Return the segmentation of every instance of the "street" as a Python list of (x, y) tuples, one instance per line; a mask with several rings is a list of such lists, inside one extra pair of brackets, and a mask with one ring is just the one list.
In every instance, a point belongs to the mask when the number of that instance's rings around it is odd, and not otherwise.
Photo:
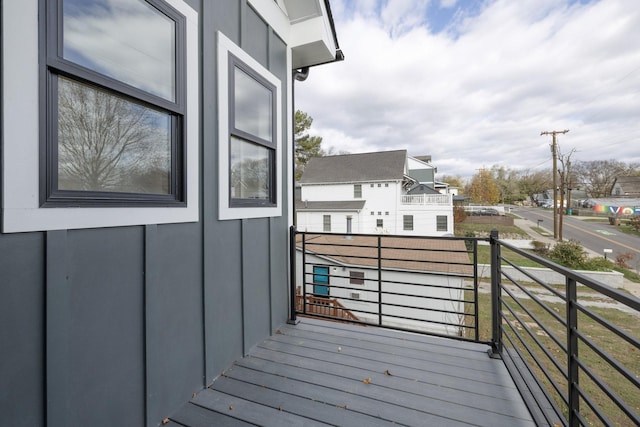
[[(640, 264), (640, 238), (620, 232), (616, 227), (606, 222), (595, 222), (585, 221), (584, 217), (568, 216), (564, 215), (563, 220), (563, 240), (573, 239), (579, 241), (588, 250), (596, 254), (604, 255), (604, 249), (611, 249), (612, 253), (608, 257), (614, 260), (617, 254), (630, 253), (634, 255), (634, 259), (628, 263), (635, 270)], [(532, 226), (538, 226), (538, 220), (542, 220), (539, 227), (547, 229), (553, 238), (553, 210), (538, 208), (513, 206), (511, 212), (532, 222)]]

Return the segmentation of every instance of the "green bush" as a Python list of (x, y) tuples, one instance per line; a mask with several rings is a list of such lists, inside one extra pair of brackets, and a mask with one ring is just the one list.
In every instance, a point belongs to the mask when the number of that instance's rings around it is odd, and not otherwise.
[(612, 262), (602, 257), (598, 257), (594, 258), (590, 258), (586, 259), (580, 269), (584, 270), (595, 271), (611, 271), (614, 266)]
[(583, 266), (587, 258), (587, 254), (580, 242), (572, 239), (570, 240), (562, 241), (555, 244), (549, 253), (549, 258), (553, 261), (566, 267), (573, 269), (581, 269)]

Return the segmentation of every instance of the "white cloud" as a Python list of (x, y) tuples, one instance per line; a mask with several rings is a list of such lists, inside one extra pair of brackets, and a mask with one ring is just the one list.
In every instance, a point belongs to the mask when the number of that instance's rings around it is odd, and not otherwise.
[[(358, 9), (338, 1), (331, 1), (339, 40), (346, 57), (344, 62), (313, 68), (308, 80), (296, 86), (296, 106), (315, 118), (312, 132), (323, 137), (325, 145), (352, 152), (407, 148), (412, 155), (431, 154), (440, 173), (470, 176), (478, 168), (495, 164), (516, 168), (550, 167), (549, 137), (540, 136), (540, 131), (571, 129), (558, 140), (563, 150), (577, 149), (575, 160), (617, 159), (628, 162), (640, 162), (640, 14), (634, 0), (604, 0), (583, 4), (560, 0), (489, 0), (474, 16), (459, 8), (454, 18), (455, 31), (435, 34), (429, 32), (427, 23), (423, 24), (427, 1), (395, 1), (382, 3), (356, 1)], [(465, 2), (440, 1), (441, 7), (461, 7)]]
[(440, 0), (440, 7), (444, 9), (448, 9), (453, 7), (456, 5), (457, 1), (458, 0)]

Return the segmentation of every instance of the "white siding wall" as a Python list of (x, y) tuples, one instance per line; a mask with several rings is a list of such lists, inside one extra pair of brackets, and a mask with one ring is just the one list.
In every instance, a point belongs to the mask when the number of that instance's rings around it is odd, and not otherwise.
[(350, 212), (320, 211), (318, 212), (297, 212), (297, 228), (299, 231), (310, 232), (323, 232), (323, 215), (331, 215), (331, 232), (338, 233), (347, 233), (347, 216), (352, 216), (352, 233), (366, 233), (361, 230), (361, 214), (357, 212)]
[[(333, 211), (297, 212), (297, 227), (299, 231), (318, 232), (323, 231), (323, 215), (332, 215), (332, 232), (342, 233), (346, 231), (346, 215), (352, 215), (352, 233), (373, 234), (382, 233), (386, 234), (440, 236), (453, 233), (453, 207), (450, 195), (447, 204), (402, 204), (402, 198), (403, 192), (401, 182), (397, 181), (388, 182), (362, 183), (362, 198), (354, 199), (354, 184), (302, 185), (301, 190), (301, 200), (306, 201), (343, 201), (364, 200), (365, 204), (361, 212), (337, 212)], [(437, 215), (447, 216), (447, 231), (437, 231), (436, 220)], [(414, 230), (404, 230), (403, 223), (403, 215), (413, 215)], [(378, 218), (382, 220), (383, 224), (382, 230), (376, 226)]]

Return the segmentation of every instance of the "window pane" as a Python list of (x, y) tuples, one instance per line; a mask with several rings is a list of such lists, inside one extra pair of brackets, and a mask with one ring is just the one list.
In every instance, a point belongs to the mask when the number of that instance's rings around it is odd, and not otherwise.
[(331, 216), (329, 215), (323, 215), (323, 231), (326, 232), (330, 232), (331, 230)]
[(437, 231), (448, 231), (447, 228), (447, 218), (448, 220), (447, 216), (438, 216), (436, 217), (437, 223)]
[(116, 1), (104, 0), (63, 0), (63, 57), (80, 65), (169, 100), (175, 101), (175, 90), (176, 26), (174, 21), (143, 0)]
[(58, 83), (58, 190), (71, 190), (171, 194), (171, 115), (150, 109), (84, 84), (60, 77)]
[(364, 283), (364, 272), (352, 271), (350, 271), (350, 284), (354, 284), (363, 285)]
[(360, 184), (354, 184), (354, 198), (362, 198), (362, 185)]
[(247, 199), (270, 200), (270, 178), (271, 174), (270, 165), (270, 150), (262, 146), (257, 145), (232, 136), (231, 139), (231, 186), (230, 190), (232, 199)]
[(404, 215), (403, 218), (403, 229), (406, 230), (413, 230), (413, 215)]
[(235, 120), (234, 127), (267, 141), (273, 142), (272, 129), (272, 91), (268, 88), (240, 69), (236, 67), (234, 72), (235, 86), (234, 84), (235, 96), (234, 101), (235, 105), (234, 116)]

